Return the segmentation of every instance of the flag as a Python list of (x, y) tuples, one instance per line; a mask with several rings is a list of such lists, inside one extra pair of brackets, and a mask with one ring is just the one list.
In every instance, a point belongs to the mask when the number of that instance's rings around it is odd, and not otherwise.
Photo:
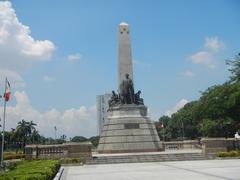
[(55, 132), (57, 129), (55, 125), (54, 128)]
[(8, 101), (10, 98), (10, 93), (11, 95), (10, 88), (10, 84), (8, 80), (6, 78), (5, 91), (4, 95), (5, 101)]

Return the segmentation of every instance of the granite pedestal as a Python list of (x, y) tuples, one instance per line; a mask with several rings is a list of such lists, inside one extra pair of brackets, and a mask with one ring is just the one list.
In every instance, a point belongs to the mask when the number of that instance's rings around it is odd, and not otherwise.
[(124, 104), (109, 108), (108, 113), (108, 119), (104, 126), (103, 130), (101, 134), (98, 149), (97, 149), (99, 153), (108, 153), (141, 152), (154, 152), (163, 150), (163, 146), (159, 139), (155, 126), (152, 122), (147, 116), (147, 107), (143, 105), (128, 104)]

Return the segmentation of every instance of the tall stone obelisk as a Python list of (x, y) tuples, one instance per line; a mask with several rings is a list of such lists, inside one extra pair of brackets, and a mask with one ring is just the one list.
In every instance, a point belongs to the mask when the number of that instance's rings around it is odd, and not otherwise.
[(118, 41), (119, 43), (118, 48), (118, 87), (119, 89), (120, 85), (125, 78), (125, 74), (129, 74), (130, 79), (134, 80), (133, 79), (133, 74), (132, 59), (131, 50), (130, 35), (129, 26), (127, 23), (123, 22), (119, 24)]
[[(98, 153), (118, 153), (141, 152), (154, 152), (163, 150), (163, 145), (160, 141), (154, 124), (148, 116), (147, 113), (147, 108), (144, 104), (143, 98), (140, 97), (140, 91), (134, 94), (133, 79), (133, 72), (130, 41), (129, 32), (129, 26), (125, 23), (121, 23), (119, 26), (119, 30), (118, 34), (119, 38), (118, 76), (118, 84), (119, 94), (117, 94), (113, 91), (112, 97), (109, 101), (109, 106), (107, 119), (104, 125), (103, 130), (100, 136), (99, 144), (97, 149)], [(129, 77), (124, 75), (129, 74)]]

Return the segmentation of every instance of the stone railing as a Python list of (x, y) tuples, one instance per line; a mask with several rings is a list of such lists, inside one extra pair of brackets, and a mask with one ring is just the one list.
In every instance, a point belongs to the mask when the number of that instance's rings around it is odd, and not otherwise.
[(27, 145), (25, 148), (25, 154), (26, 154), (25, 158), (29, 160), (34, 159), (51, 159), (70, 158), (83, 158), (88, 159), (86, 158), (91, 158), (92, 154), (91, 150), (92, 146), (93, 145), (89, 142), (86, 142), (82, 143), (67, 143), (63, 144), (45, 145)]
[(199, 141), (197, 140), (186, 140), (184, 141), (177, 141), (163, 142), (165, 149), (166, 150), (172, 150), (187, 149), (201, 149), (201, 146)]
[(214, 154), (218, 152), (225, 152), (227, 151), (240, 149), (240, 139), (230, 138), (202, 138), (201, 141), (203, 152), (206, 154)]

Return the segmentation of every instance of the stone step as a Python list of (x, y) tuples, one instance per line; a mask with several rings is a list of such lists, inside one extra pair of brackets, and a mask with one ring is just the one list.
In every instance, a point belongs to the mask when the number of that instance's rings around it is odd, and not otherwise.
[(137, 155), (131, 155), (113, 156), (106, 156), (96, 157), (92, 159), (87, 161), (86, 164), (105, 164), (124, 163), (129, 163), (148, 162), (157, 162), (176, 161), (180, 161), (201, 160), (205, 160), (208, 158), (203, 155), (204, 154), (198, 153), (186, 153), (182, 154), (178, 153), (180, 154), (155, 154)]
[(176, 159), (162, 160), (145, 160), (133, 161), (129, 160), (115, 161), (109, 161), (93, 162), (87, 162), (86, 164), (90, 165), (101, 164), (112, 164), (127, 163), (137, 163), (152, 162), (162, 162), (177, 161), (187, 161), (202, 160), (206, 160), (206, 158), (201, 158), (203, 159), (183, 159), (185, 160), (180, 159)]
[(201, 158), (188, 158), (184, 159), (178, 158), (160, 159), (140, 159), (136, 160), (132, 159), (128, 159), (114, 160), (103, 160), (93, 161), (89, 161), (89, 163), (113, 163), (128, 162), (156, 162), (171, 161), (177, 161), (192, 160), (203, 160), (207, 158), (203, 157)]
[(184, 156), (180, 155), (175, 155), (171, 156), (126, 156), (120, 157), (122, 156), (116, 157), (101, 157), (95, 158), (99, 160), (104, 159), (102, 160), (107, 159), (109, 160), (114, 159), (135, 159), (150, 158), (148, 159), (157, 158), (173, 158), (171, 157), (179, 158), (183, 158), (181, 157), (185, 158), (189, 157), (194, 158), (194, 157), (199, 158), (197, 157), (202, 157), (202, 155), (182, 155)]
[(100, 161), (98, 162), (105, 161), (114, 161), (129, 160), (164, 160), (179, 159), (184, 159), (182, 160), (187, 159), (202, 159), (206, 157), (202, 157), (198, 156), (200, 157), (176, 157), (162, 158), (163, 157), (155, 158), (130, 158), (114, 159), (106, 159), (108, 158), (104, 159), (95, 159), (92, 161)]
[(123, 158), (119, 159), (121, 158), (115, 159), (93, 159), (96, 161), (112, 161), (123, 160), (127, 159), (128, 160), (137, 160), (135, 161), (142, 160), (163, 160), (178, 159), (184, 159), (182, 160), (187, 159), (197, 159), (204, 158), (206, 157), (202, 157), (198, 156), (200, 157), (167, 157), (163, 158), (165, 157), (153, 158)]

